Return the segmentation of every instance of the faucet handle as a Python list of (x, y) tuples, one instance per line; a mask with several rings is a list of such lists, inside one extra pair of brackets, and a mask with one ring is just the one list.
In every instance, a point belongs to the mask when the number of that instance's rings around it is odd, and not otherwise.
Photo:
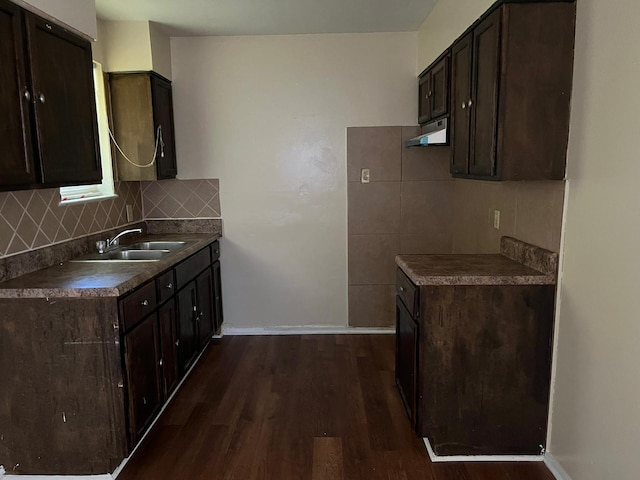
[(105, 252), (107, 243), (106, 241), (97, 241), (96, 243), (96, 247), (99, 253), (101, 254)]

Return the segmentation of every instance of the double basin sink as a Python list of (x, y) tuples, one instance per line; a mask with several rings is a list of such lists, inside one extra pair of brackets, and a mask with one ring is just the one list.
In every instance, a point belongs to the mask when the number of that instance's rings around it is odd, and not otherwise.
[(157, 261), (162, 259), (173, 252), (182, 248), (187, 244), (183, 241), (147, 241), (128, 245), (120, 246), (115, 249), (102, 253), (96, 253), (90, 254), (71, 260), (73, 262), (101, 262), (105, 261), (110, 262), (150, 261)]

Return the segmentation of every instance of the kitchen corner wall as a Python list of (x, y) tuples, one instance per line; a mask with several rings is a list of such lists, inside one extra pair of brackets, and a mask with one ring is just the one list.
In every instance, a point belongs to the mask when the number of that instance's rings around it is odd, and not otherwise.
[[(402, 141), (420, 134), (419, 127), (356, 127), (347, 129), (348, 229), (348, 278), (349, 326), (378, 327), (393, 326), (395, 317), (395, 258), (396, 254), (450, 253), (452, 242), (452, 221), (454, 185), (449, 173), (449, 149), (445, 147), (403, 149)], [(365, 168), (370, 170), (370, 183), (360, 183), (361, 171)]]
[[(142, 209), (139, 182), (117, 182), (115, 186), (117, 197), (111, 199), (67, 206), (59, 206), (60, 197), (58, 188), (37, 190), (26, 190), (10, 192), (0, 192), (0, 258), (69, 240), (86, 235), (100, 232), (142, 220)], [(129, 203), (133, 208), (133, 222), (126, 222), (126, 207)]]

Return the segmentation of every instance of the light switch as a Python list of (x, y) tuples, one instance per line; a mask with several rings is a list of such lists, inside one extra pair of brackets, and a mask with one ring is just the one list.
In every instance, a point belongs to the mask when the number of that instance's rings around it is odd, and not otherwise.
[(494, 210), (493, 222), (493, 226), (494, 228), (499, 230), (500, 226), (500, 211), (498, 210)]
[(361, 183), (366, 184), (366, 183), (370, 183), (370, 169), (366, 168), (362, 168), (364, 169), (361, 169)]

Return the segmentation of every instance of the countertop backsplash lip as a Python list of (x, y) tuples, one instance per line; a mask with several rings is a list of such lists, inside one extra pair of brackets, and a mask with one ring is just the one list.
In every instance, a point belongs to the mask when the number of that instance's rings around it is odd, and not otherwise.
[(503, 250), (501, 254), (471, 254), (401, 255), (396, 256), (396, 263), (416, 286), (441, 285), (555, 285), (557, 281), (557, 254), (511, 237), (502, 237), (501, 242)]

